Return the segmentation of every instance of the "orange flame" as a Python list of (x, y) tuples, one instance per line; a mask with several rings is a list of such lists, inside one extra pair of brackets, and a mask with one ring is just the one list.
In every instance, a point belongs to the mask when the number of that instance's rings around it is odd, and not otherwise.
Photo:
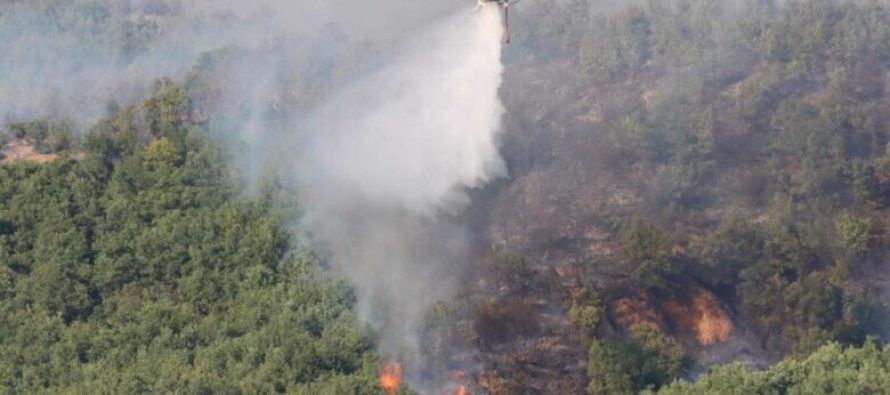
[(455, 394), (453, 395), (468, 395), (468, 392), (466, 386), (462, 385), (460, 385), (455, 392)]
[(402, 368), (400, 364), (396, 363), (388, 363), (383, 369), (379, 379), (380, 386), (389, 394), (394, 394), (400, 386), (402, 381)]

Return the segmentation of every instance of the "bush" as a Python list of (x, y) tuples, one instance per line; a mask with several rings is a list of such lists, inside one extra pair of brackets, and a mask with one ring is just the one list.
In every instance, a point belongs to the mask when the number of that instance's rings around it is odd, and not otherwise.
[(661, 390), (659, 394), (667, 395), (730, 394), (734, 395), (757, 394), (883, 394), (887, 392), (887, 384), (890, 380), (890, 347), (878, 345), (875, 341), (871, 340), (861, 347), (846, 348), (834, 343), (826, 345), (801, 360), (789, 359), (764, 372), (754, 371), (742, 364), (738, 363), (716, 368), (706, 375), (699, 377), (696, 383), (680, 382), (673, 383)]
[(589, 350), (588, 374), (590, 381), (586, 391), (592, 395), (611, 395), (634, 394), (646, 389), (656, 389), (681, 377), (688, 362), (686, 356), (679, 345), (649, 326), (639, 326), (632, 330), (631, 339), (619, 341), (594, 341)]
[(838, 216), (836, 220), (836, 232), (838, 240), (843, 251), (850, 256), (858, 256), (866, 253), (869, 249), (872, 239), (872, 223), (871, 218), (847, 213), (845, 213)]
[(572, 302), (568, 314), (570, 321), (585, 338), (591, 337), (599, 324), (605, 313), (605, 308), (599, 296), (593, 291), (586, 289), (574, 291), (572, 295)]
[(624, 252), (627, 256), (636, 266), (632, 276), (635, 281), (641, 286), (648, 289), (663, 292), (671, 292), (676, 276), (680, 273), (677, 265), (672, 261), (667, 246), (667, 241), (661, 232), (653, 226), (646, 223), (639, 219), (635, 219), (624, 233), (621, 243)]

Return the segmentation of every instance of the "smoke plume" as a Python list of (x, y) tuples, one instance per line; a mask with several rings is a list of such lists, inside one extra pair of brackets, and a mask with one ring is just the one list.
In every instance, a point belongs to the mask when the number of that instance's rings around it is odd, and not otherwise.
[(497, 141), (503, 108), (498, 98), (502, 69), (500, 59), (502, 28), (497, 7), (486, 7), (478, 12), (467, 10), (456, 14), (410, 39), (396, 59), (380, 71), (342, 91), (313, 115), (311, 130), (296, 164), (307, 199), (309, 227), (330, 251), (334, 265), (357, 289), (361, 317), (374, 324), (381, 334), (382, 351), (405, 362), (409, 375), (420, 359), (417, 335), (424, 316), (433, 303), (450, 298), (466, 245), (459, 229), (441, 223), (468, 202), (464, 192), (505, 174), (505, 167), (498, 152)]
[[(431, 305), (451, 297), (467, 251), (466, 234), (453, 218), (468, 201), (465, 192), (506, 173), (496, 142), (504, 110), (498, 98), (502, 70), (501, 57), (502, 24), (498, 6), (472, 11), (472, 3), (383, 1), (378, 2), (261, 0), (253, 2), (214, 0), (178, 1), (137, 0), (121, 1), (59, 1), (36, 7), (17, 1), (0, 5), (0, 110), (5, 121), (51, 116), (71, 119), (84, 128), (104, 115), (111, 102), (126, 105), (139, 102), (157, 78), (167, 77), (198, 86), (191, 75), (211, 75), (207, 97), (194, 97), (196, 110), (209, 115), (211, 132), (239, 146), (235, 164), (250, 184), (270, 167), (290, 167), (283, 178), (304, 200), (306, 211), (304, 223), (314, 245), (338, 273), (354, 284), (358, 297), (360, 318), (373, 324), (381, 337), (381, 352), (404, 363), (409, 379), (421, 365), (418, 332)], [(289, 84), (292, 76), (303, 74), (303, 81), (338, 61), (338, 51), (349, 51), (338, 34), (373, 42), (386, 53), (375, 63), (358, 65), (357, 81), (317, 96), (321, 102), (301, 103), (297, 112), (287, 93), (306, 88)], [(213, 112), (228, 118), (221, 123), (213, 119)]]

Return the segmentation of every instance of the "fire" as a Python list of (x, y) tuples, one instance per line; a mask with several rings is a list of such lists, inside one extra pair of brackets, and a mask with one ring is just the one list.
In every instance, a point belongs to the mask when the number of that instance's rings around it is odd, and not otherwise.
[(400, 364), (396, 363), (390, 363), (385, 365), (379, 378), (380, 385), (388, 394), (394, 394), (400, 386), (402, 381), (402, 368)]
[(454, 395), (468, 395), (468, 392), (466, 386), (462, 385), (460, 385), (455, 392)]

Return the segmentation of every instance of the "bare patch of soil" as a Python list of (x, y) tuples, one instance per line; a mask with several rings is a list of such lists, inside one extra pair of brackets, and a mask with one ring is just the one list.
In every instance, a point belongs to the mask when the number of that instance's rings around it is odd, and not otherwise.
[(27, 161), (39, 163), (48, 163), (58, 159), (61, 155), (54, 153), (45, 154), (37, 152), (34, 146), (21, 141), (17, 141), (9, 144), (4, 147), (0, 151), (2, 158), (0, 163), (5, 164), (12, 163), (18, 161)]

